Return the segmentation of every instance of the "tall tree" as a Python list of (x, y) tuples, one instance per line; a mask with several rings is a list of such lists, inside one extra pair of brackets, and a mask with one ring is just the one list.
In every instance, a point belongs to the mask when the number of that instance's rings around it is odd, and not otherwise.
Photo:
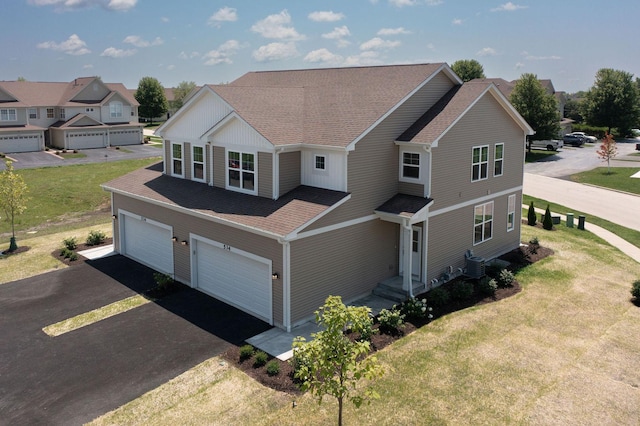
[(363, 307), (345, 306), (339, 296), (329, 296), (326, 300), (325, 305), (316, 312), (316, 321), (323, 330), (312, 335), (313, 340), (307, 342), (303, 337), (296, 337), (293, 343), (295, 377), (302, 382), (302, 390), (309, 390), (321, 403), (324, 395), (334, 396), (338, 401), (338, 425), (342, 425), (343, 402), (345, 398), (353, 402), (356, 407), (379, 396), (370, 387), (361, 393), (357, 388), (357, 384), (360, 379), (372, 380), (382, 375), (383, 371), (375, 356), (369, 356), (370, 343), (367, 339), (352, 340), (345, 334), (345, 330), (350, 329), (361, 336), (370, 333), (372, 321), (369, 315), (371, 308)]
[(139, 116), (148, 118), (152, 125), (153, 123), (153, 118), (162, 116), (164, 114), (168, 111), (168, 104), (163, 87), (157, 79), (152, 77), (143, 77), (139, 82), (139, 84), (134, 96), (140, 105), (139, 110)]
[(547, 93), (539, 81), (535, 74), (525, 73), (521, 77), (516, 83), (510, 97), (510, 101), (515, 108), (536, 132), (531, 138), (533, 140), (544, 140), (557, 138), (560, 128), (559, 121), (560, 119), (556, 100), (553, 95)]
[(633, 80), (633, 76), (628, 72), (606, 68), (597, 71), (594, 84), (587, 93), (584, 106), (584, 113), (586, 121), (591, 125), (607, 127), (609, 134), (612, 128), (617, 128), (619, 134), (624, 136), (638, 123), (640, 110), (638, 102), (638, 85)]
[(472, 80), (476, 78), (486, 78), (484, 73), (483, 66), (477, 61), (472, 59), (470, 60), (458, 60), (451, 65), (452, 70), (465, 82)]
[(187, 95), (194, 89), (196, 88), (195, 82), (191, 81), (183, 81), (178, 84), (178, 86), (173, 90), (174, 98), (171, 102), (171, 108), (175, 110), (181, 108)]
[(610, 167), (610, 161), (617, 156), (617, 152), (618, 154), (616, 143), (611, 134), (607, 133), (602, 139), (602, 143), (598, 150), (597, 149), (597, 154), (603, 161), (607, 161), (608, 168), (607, 170), (607, 174), (611, 174)]
[(28, 188), (21, 175), (15, 173), (11, 161), (5, 160), (6, 168), (0, 174), (0, 208), (4, 213), (5, 219), (11, 223), (12, 235), (10, 239), (10, 244), (9, 251), (14, 251), (18, 248), (15, 236), (15, 218), (23, 212), (26, 208)]

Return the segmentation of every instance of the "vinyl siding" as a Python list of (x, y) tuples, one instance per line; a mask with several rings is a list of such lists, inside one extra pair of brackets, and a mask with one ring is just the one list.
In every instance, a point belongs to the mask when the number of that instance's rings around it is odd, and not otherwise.
[(257, 174), (258, 196), (273, 199), (273, 168), (272, 164), (273, 154), (270, 153), (258, 152), (256, 156), (257, 164)]
[(220, 188), (225, 188), (226, 166), (225, 153), (225, 149), (222, 147), (213, 147), (213, 186)]
[(191, 163), (192, 157), (191, 143), (184, 143), (183, 146), (182, 161), (183, 159), (183, 173), (185, 179), (191, 179), (192, 177)]
[(176, 118), (164, 132), (163, 137), (168, 138), (182, 138), (192, 140), (198, 139), (214, 126), (218, 122), (232, 111), (218, 96), (211, 92), (206, 87), (201, 90), (209, 93), (203, 93), (201, 97), (197, 99), (187, 107), (189, 109), (181, 111), (179, 116), (172, 117), (172, 120)]
[(301, 184), (300, 178), (301, 174), (301, 155), (300, 151), (294, 151), (290, 152), (285, 152), (278, 155), (279, 163), (279, 195), (281, 196), (295, 188)]
[[(246, 251), (271, 260), (273, 271), (283, 271), (282, 247), (277, 241), (203, 219), (117, 194), (113, 194), (113, 211), (116, 212), (121, 209), (146, 217), (173, 227), (174, 235), (180, 240), (189, 240), (190, 232), (232, 247)], [(191, 271), (190, 246), (175, 244), (174, 249), (175, 278), (183, 283), (190, 284), (191, 280)], [(273, 280), (273, 322), (281, 326), (283, 322), (282, 295), (282, 287), (281, 280)], [(120, 244), (118, 226), (114, 228), (114, 247), (119, 251)]]
[(105, 98), (111, 91), (105, 85), (98, 81), (92, 81), (87, 87), (83, 89), (77, 94), (73, 97), (72, 101), (83, 102), (93, 101), (98, 102)]
[(404, 182), (399, 182), (398, 191), (399, 193), (413, 196), (424, 197), (424, 185)]
[(344, 229), (291, 242), (291, 313), (292, 325), (311, 317), (316, 309), (323, 304), (328, 295), (339, 295), (347, 302), (370, 292), (381, 280), (398, 274), (397, 244), (398, 238), (397, 225), (378, 220), (374, 220)]

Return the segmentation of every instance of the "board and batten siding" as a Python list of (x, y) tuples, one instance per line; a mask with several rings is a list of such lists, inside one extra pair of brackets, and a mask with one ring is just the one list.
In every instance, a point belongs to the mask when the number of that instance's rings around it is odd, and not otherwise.
[[(467, 205), (451, 211), (428, 218), (428, 249), (427, 282), (434, 278), (439, 278), (448, 266), (452, 266), (454, 270), (465, 267), (465, 254), (467, 250), (472, 250), (474, 255), (488, 259), (492, 259), (518, 247), (520, 243), (520, 229), (522, 192), (516, 191), (504, 195), (480, 202), (478, 204), (494, 201), (494, 209), (492, 238), (474, 246), (474, 208), (476, 204)], [(508, 199), (509, 195), (516, 195), (515, 224), (515, 229), (507, 232)]]
[[(236, 248), (271, 260), (273, 271), (281, 272), (283, 263), (282, 254), (282, 245), (275, 240), (193, 216), (122, 195), (113, 193), (113, 211), (117, 212), (119, 208), (173, 227), (174, 236), (180, 241), (189, 239), (191, 233), (228, 245), (232, 251)], [(177, 243), (174, 246), (174, 257), (175, 279), (186, 284), (191, 285), (191, 246)], [(274, 324), (283, 325), (282, 286), (281, 280), (272, 280), (273, 290), (273, 316)], [(118, 229), (114, 229), (114, 246), (119, 251), (120, 245)]]
[(208, 91), (208, 93), (203, 93), (198, 99), (194, 98), (194, 102), (186, 107), (188, 109), (173, 116), (169, 125), (163, 133), (163, 138), (174, 139), (180, 139), (197, 140), (227, 115), (232, 112), (231, 108), (219, 98), (219, 96), (211, 92), (207, 88), (203, 88), (202, 91)]
[(280, 197), (299, 186), (301, 183), (301, 155), (300, 151), (293, 151), (289, 152), (283, 152), (277, 156), (279, 163), (279, 195)]
[[(487, 94), (478, 101), (439, 142), (438, 147), (432, 149), (432, 161), (431, 196), (434, 200), (432, 211), (448, 207), (469, 200), (521, 186), (523, 182), (524, 146), (524, 132), (513, 120), (491, 95)], [(488, 145), (489, 149), (488, 179), (472, 182), (472, 147)], [(495, 145), (504, 143), (503, 176), (493, 177)]]
[(381, 280), (398, 274), (398, 262), (396, 246), (398, 238), (397, 225), (377, 220), (374, 220), (339, 230), (293, 241), (291, 243), (291, 320), (294, 325), (312, 317), (314, 311), (323, 305), (328, 295), (340, 295), (345, 303), (370, 292)]
[(223, 125), (213, 134), (208, 137), (208, 140), (217, 146), (223, 146), (232, 149), (242, 150), (248, 152), (255, 152), (260, 150), (265, 151), (273, 151), (273, 146), (270, 142), (254, 129), (239, 119), (232, 118)]
[(394, 141), (455, 85), (444, 73), (440, 73), (407, 100), (355, 145), (355, 150), (348, 155), (348, 185), (347, 192), (351, 193), (352, 197), (349, 201), (315, 223), (307, 229), (314, 229), (373, 214), (374, 210), (386, 201), (399, 192), (399, 150)]
[[(347, 153), (327, 150), (315, 149), (304, 150), (301, 153), (302, 167), (301, 168), (302, 173), (301, 184), (305, 185), (339, 191), (345, 191), (346, 185), (344, 172), (347, 159)], [(324, 156), (325, 160), (325, 170), (319, 170), (315, 169), (315, 156)]]

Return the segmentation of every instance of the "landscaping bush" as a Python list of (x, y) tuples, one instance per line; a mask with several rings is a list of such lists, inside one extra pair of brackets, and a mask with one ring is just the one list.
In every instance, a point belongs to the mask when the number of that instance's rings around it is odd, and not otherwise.
[(400, 307), (400, 311), (404, 315), (406, 319), (421, 319), (429, 317), (432, 310), (431, 308), (427, 306), (427, 299), (417, 299), (413, 297), (408, 300), (402, 303)]
[(294, 378), (297, 383), (305, 380), (305, 378), (299, 378), (297, 373), (300, 371), (310, 371), (310, 367), (313, 362), (314, 361), (307, 356), (308, 352), (302, 350), (298, 350), (294, 348), (292, 357), (289, 361), (294, 373)]
[(498, 284), (496, 280), (488, 277), (483, 277), (478, 284), (478, 290), (483, 294), (489, 296), (494, 296), (496, 291), (498, 287)]
[(102, 244), (105, 240), (107, 235), (103, 232), (99, 230), (91, 230), (86, 240), (86, 244), (90, 246), (98, 245)]
[(528, 225), (531, 226), (535, 226), (537, 222), (537, 218), (536, 215), (533, 201), (531, 201), (530, 204), (528, 212)]
[(173, 284), (174, 280), (170, 275), (158, 272), (154, 272), (153, 276), (154, 280), (155, 281), (158, 288), (162, 290), (166, 290), (167, 289)]
[(446, 288), (442, 287), (437, 287), (428, 292), (430, 304), (436, 307), (440, 307), (445, 306), (449, 302), (451, 297), (449, 292)]
[(632, 284), (631, 293), (632, 295), (636, 300), (640, 302), (640, 280), (636, 281)]
[(263, 351), (258, 351), (255, 353), (253, 365), (254, 368), (258, 368), (263, 366), (267, 363), (268, 357), (267, 353)]
[(269, 376), (274, 376), (280, 373), (280, 366), (277, 360), (272, 360), (267, 363), (266, 367), (266, 371)]
[(510, 287), (512, 286), (514, 281), (515, 281), (515, 277), (513, 273), (507, 269), (503, 269), (500, 273), (497, 279), (497, 284), (499, 288), (505, 288)]
[(533, 237), (529, 242), (528, 250), (530, 254), (536, 254), (540, 246), (539, 241), (537, 237)]
[(254, 353), (254, 349), (252, 345), (248, 344), (241, 346), (239, 350), (239, 355), (240, 361), (244, 361), (252, 357)]
[(545, 214), (543, 220), (543, 228), (546, 230), (552, 230), (553, 228), (553, 222), (551, 214), (549, 204), (546, 209)]
[(463, 301), (468, 299), (472, 296), (474, 291), (473, 284), (469, 282), (465, 281), (456, 281), (452, 286), (451, 290), (451, 294), (452, 298), (456, 300)]
[(63, 240), (63, 246), (69, 250), (75, 250), (77, 247), (77, 239), (74, 237), (68, 237)]
[(379, 314), (378, 319), (380, 326), (380, 330), (385, 333), (390, 334), (397, 333), (404, 325), (404, 320), (405, 316), (398, 310), (394, 307), (391, 309), (382, 309)]
[(78, 254), (73, 251), (69, 249), (66, 247), (64, 247), (61, 251), (61, 257), (62, 255), (65, 259), (69, 259), (70, 261), (74, 261), (78, 259)]
[(360, 334), (358, 338), (359, 341), (371, 341), (371, 339), (372, 335), (377, 331), (373, 329), (373, 321), (369, 321), (368, 323), (364, 324), (362, 324), (362, 328), (360, 332)]

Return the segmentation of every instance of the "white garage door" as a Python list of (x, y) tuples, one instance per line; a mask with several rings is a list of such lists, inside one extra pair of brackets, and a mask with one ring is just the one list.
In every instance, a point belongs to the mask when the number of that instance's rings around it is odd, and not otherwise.
[(69, 149), (81, 149), (102, 148), (106, 147), (106, 133), (103, 131), (88, 131), (84, 132), (73, 132), (69, 133)]
[(193, 286), (223, 301), (272, 324), (271, 261), (237, 249), (209, 240), (198, 238), (192, 238), (192, 244), (194, 245)]
[(160, 272), (173, 275), (174, 271), (172, 231), (171, 227), (140, 216), (134, 215), (128, 213), (120, 215), (120, 223), (122, 240), (121, 245), (121, 254), (131, 258)]
[(39, 134), (27, 134), (19, 135), (15, 134), (13, 135), (0, 135), (0, 152), (7, 153), (31, 152), (41, 151), (41, 139)]
[(127, 130), (112, 130), (109, 135), (110, 141), (110, 145), (116, 146), (117, 145), (125, 145), (140, 144), (141, 142), (140, 130), (136, 129), (131, 129)]

